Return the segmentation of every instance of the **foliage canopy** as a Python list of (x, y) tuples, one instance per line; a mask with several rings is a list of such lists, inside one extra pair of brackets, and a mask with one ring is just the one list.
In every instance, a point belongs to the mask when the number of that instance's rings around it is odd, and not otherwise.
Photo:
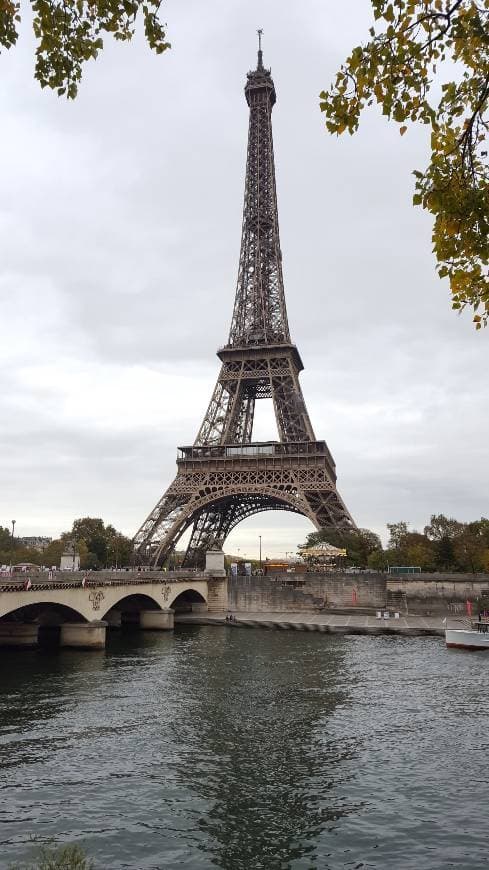
[(427, 571), (458, 571), (475, 573), (480, 572), (489, 572), (489, 520), (483, 517), (479, 520), (466, 523), (439, 514), (431, 516), (429, 523), (422, 534), (408, 529), (409, 523), (401, 522), (387, 525), (390, 535), (387, 549), (382, 555), (382, 566), (378, 560), (375, 564), (370, 560), (371, 567), (387, 567), (387, 565), (416, 565)]
[(15, 563), (28, 562), (49, 567), (59, 566), (61, 557), (67, 546), (74, 545), (80, 556), (80, 568), (85, 569), (95, 569), (115, 566), (122, 567), (131, 565), (133, 549), (132, 541), (109, 524), (105, 525), (104, 521), (99, 518), (84, 517), (75, 520), (70, 531), (64, 532), (59, 539), (54, 540), (45, 548), (41, 550), (24, 546), (21, 539), (17, 538), (13, 540), (9, 529), (0, 527), (0, 564), (9, 564), (10, 558)]
[[(84, 63), (95, 58), (103, 47), (102, 33), (111, 34), (116, 40), (129, 41), (134, 34), (138, 17), (142, 16), (145, 35), (148, 45), (159, 54), (169, 48), (164, 29), (159, 17), (162, 0), (76, 0), (32, 0), (34, 34), (37, 40), (35, 74), (42, 87), (49, 87), (70, 98), (76, 97)], [(20, 0), (0, 0), (0, 48), (9, 49), (18, 42), (20, 18)]]
[(423, 571), (480, 572), (489, 573), (489, 519), (483, 517), (479, 520), (466, 523), (439, 514), (431, 516), (430, 521), (422, 533), (409, 530), (409, 523), (404, 521), (387, 524), (389, 535), (387, 549), (383, 549), (379, 537), (367, 528), (354, 531), (336, 531), (325, 529), (308, 534), (306, 545), (311, 546), (322, 541), (347, 549), (347, 565), (376, 570), (385, 570), (390, 566), (420, 566)]
[(367, 529), (359, 529), (352, 531), (336, 531), (329, 529), (323, 529), (310, 533), (307, 537), (305, 547), (311, 547), (323, 542), (329, 543), (333, 546), (347, 549), (347, 564), (362, 567), (367, 567), (369, 555), (377, 550), (381, 551), (382, 547), (380, 539), (375, 533)]
[[(431, 128), (431, 161), (424, 171), (416, 170), (413, 202), (430, 212), (434, 219), (432, 241), (440, 278), (449, 277), (453, 309), (473, 308), (476, 328), (487, 325), (489, 318), (489, 174), (486, 139), (489, 121), (489, 0), (370, 0), (375, 20), (367, 43), (355, 47), (338, 72), (332, 86), (320, 95), (327, 128), (332, 134), (356, 133), (363, 110), (375, 102), (381, 106), (383, 114), (400, 124), (400, 134), (404, 135), (410, 122), (425, 124)], [(449, 71), (457, 80), (443, 81), (444, 61), (449, 61)]]

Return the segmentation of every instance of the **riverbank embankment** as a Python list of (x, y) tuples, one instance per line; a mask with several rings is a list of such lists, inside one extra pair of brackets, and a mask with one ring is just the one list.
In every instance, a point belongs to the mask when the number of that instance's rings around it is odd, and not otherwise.
[(405, 617), (415, 614), (420, 617), (465, 615), (468, 601), (475, 605), (476, 601), (489, 597), (489, 575), (455, 574), (422, 574), (398, 575), (385, 573), (336, 571), (334, 572), (290, 574), (278, 573), (272, 576), (232, 576), (228, 578), (228, 609), (234, 613), (274, 613), (365, 608), (372, 613), (380, 609), (400, 612)]
[(347, 613), (311, 613), (301, 612), (297, 613), (285, 612), (272, 613), (256, 612), (234, 613), (230, 622), (227, 613), (204, 614), (188, 613), (175, 615), (175, 623), (194, 625), (222, 625), (234, 628), (259, 628), (273, 630), (315, 631), (328, 634), (373, 635), (401, 635), (413, 637), (422, 636), (444, 636), (445, 628), (441, 617), (404, 616), (384, 618), (357, 612)]

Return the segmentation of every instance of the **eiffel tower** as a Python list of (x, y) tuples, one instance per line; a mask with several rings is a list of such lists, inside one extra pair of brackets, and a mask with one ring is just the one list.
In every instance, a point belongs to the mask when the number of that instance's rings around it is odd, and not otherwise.
[[(325, 442), (316, 440), (298, 379), (303, 366), (297, 347), (291, 342), (285, 301), (279, 231), (271, 116), (277, 98), (270, 70), (264, 69), (260, 30), (257, 68), (247, 74), (245, 94), (249, 109), (249, 129), (241, 245), (235, 302), (228, 342), (217, 354), (222, 364), (212, 397), (193, 446), (179, 447), (176, 477), (134, 537), (135, 557), (160, 565), (169, 556), (183, 533), (193, 527), (183, 566), (201, 567), (208, 549), (221, 548), (232, 529), (245, 518), (262, 511), (282, 509), (307, 516), (317, 528), (356, 529), (355, 524), (336, 488), (335, 462)], [(255, 442), (252, 437), (255, 402), (267, 398), (272, 399), (280, 441)]]

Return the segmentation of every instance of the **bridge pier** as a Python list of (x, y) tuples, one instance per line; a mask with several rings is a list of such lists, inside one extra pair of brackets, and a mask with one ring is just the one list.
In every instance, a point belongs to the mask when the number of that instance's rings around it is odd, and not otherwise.
[(222, 612), (227, 610), (228, 606), (228, 582), (226, 577), (222, 578), (213, 576), (208, 578), (208, 610), (210, 613), (215, 612)]
[(121, 628), (122, 624), (122, 612), (118, 610), (112, 610), (105, 615), (104, 620), (108, 623), (108, 627), (113, 629), (116, 628)]
[(171, 630), (174, 628), (174, 610), (167, 608), (159, 610), (141, 610), (139, 614), (139, 620), (140, 628), (144, 630), (162, 630), (160, 631)]
[(20, 647), (29, 648), (36, 647), (38, 643), (38, 632), (39, 626), (34, 623), (0, 622), (0, 647)]
[(105, 648), (107, 621), (93, 621), (82, 623), (62, 623), (60, 633), (60, 647), (76, 648), (88, 650)]

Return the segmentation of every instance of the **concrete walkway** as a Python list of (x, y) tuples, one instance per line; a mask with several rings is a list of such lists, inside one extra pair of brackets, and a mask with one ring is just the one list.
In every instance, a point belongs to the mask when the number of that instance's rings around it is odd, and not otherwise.
[(358, 613), (346, 614), (324, 613), (251, 613), (233, 613), (234, 620), (230, 623), (225, 621), (227, 614), (225, 612), (208, 614), (176, 614), (175, 622), (184, 624), (223, 625), (233, 628), (257, 628), (308, 631), (318, 631), (324, 633), (347, 634), (395, 635), (414, 636), (444, 636), (445, 628), (441, 617), (403, 616), (399, 618), (379, 619), (375, 616)]

